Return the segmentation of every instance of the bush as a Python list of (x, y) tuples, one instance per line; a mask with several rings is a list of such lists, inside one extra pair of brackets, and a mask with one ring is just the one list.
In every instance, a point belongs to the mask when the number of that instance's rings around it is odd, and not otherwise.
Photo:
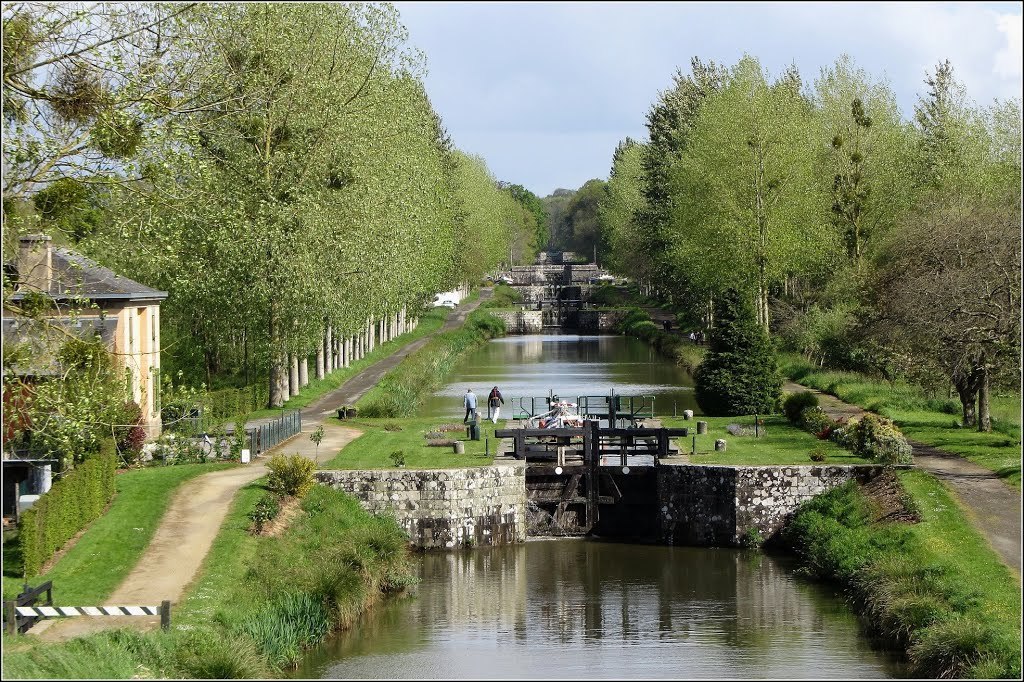
[(248, 515), (253, 524), (253, 530), (254, 534), (258, 534), (262, 532), (265, 524), (275, 518), (278, 514), (280, 510), (280, 505), (278, 497), (267, 494), (258, 500), (254, 508)]
[(72, 537), (100, 515), (115, 493), (115, 473), (117, 466), (117, 458), (110, 454), (100, 454), (88, 459), (73, 470), (66, 473), (28, 510), (22, 514), (19, 524), (19, 537), (22, 549), (24, 577), (36, 576), (43, 565)]
[(711, 333), (709, 349), (696, 373), (696, 397), (706, 415), (739, 415), (770, 412), (774, 407), (781, 388), (781, 379), (777, 370), (775, 354), (765, 330), (756, 323), (749, 301), (735, 291), (728, 291), (716, 300), (715, 309), (716, 324)]
[(851, 431), (854, 451), (862, 456), (869, 457), (883, 464), (908, 464), (912, 462), (912, 448), (897, 427), (888, 419), (868, 412), (857, 422), (855, 430)]
[(267, 488), (279, 496), (302, 496), (313, 484), (313, 473), (315, 469), (315, 462), (298, 454), (287, 456), (279, 454), (273, 456), (266, 466), (270, 471), (268, 478)]
[(827, 452), (820, 446), (815, 448), (810, 452), (809, 456), (811, 461), (816, 462), (827, 462)]
[(389, 457), (395, 467), (404, 467), (406, 463), (404, 452), (405, 451), (399, 450), (390, 453)]
[(140, 461), (147, 433), (142, 425), (144, 421), (142, 408), (136, 403), (128, 400), (114, 418), (116, 423), (113, 429), (118, 454), (126, 466), (130, 466)]
[(816, 394), (810, 391), (805, 391), (792, 394), (787, 394), (782, 405), (782, 410), (788, 420), (792, 423), (798, 426), (803, 426), (802, 421), (802, 414), (805, 409), (819, 406), (819, 400)]
[(819, 407), (810, 407), (803, 410), (800, 414), (800, 422), (806, 430), (816, 435), (820, 438), (827, 438), (831, 429), (835, 426), (835, 422)]

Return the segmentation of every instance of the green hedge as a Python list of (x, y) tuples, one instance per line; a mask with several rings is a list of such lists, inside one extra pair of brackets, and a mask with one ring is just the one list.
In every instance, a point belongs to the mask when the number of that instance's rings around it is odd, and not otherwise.
[(100, 515), (115, 493), (115, 475), (117, 460), (113, 454), (100, 454), (87, 460), (55, 482), (50, 490), (39, 498), (33, 507), (22, 514), (19, 524), (19, 538), (22, 550), (25, 578), (37, 575), (43, 565), (72, 537)]

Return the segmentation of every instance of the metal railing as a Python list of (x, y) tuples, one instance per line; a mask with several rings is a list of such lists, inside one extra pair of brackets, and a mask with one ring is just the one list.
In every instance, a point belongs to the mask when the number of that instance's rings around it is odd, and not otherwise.
[(247, 428), (248, 442), (248, 449), (253, 457), (261, 454), (301, 431), (301, 410), (293, 410), (274, 420)]

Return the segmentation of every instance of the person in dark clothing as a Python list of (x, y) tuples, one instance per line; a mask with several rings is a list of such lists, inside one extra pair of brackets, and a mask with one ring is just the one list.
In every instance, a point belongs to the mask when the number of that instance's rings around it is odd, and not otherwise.
[(500, 405), (503, 405), (504, 401), (502, 396), (497, 386), (494, 386), (491, 391), (488, 397), (488, 418), (492, 419), (492, 423), (496, 424), (500, 410)]

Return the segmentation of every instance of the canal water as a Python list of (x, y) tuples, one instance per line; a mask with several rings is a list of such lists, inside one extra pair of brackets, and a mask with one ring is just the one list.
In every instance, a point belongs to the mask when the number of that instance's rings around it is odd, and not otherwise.
[[(580, 539), (532, 539), (524, 545), (421, 555), (418, 559), (419, 583), (404, 596), (385, 600), (350, 629), (309, 654), (294, 676), (304, 678), (438, 679), (675, 678), (733, 679), (754, 678), (881, 678), (899, 676), (899, 665), (892, 657), (872, 649), (858, 630), (856, 619), (842, 599), (821, 586), (797, 578), (788, 559), (749, 551), (610, 543)], [(507, 417), (512, 396), (547, 396), (549, 388), (570, 401), (583, 394), (655, 395), (655, 415), (696, 408), (692, 377), (634, 338), (598, 335), (548, 334), (497, 338), (471, 354), (457, 368), (451, 381), (428, 400), (422, 415), (456, 419), (463, 416), (462, 395), (472, 387), (482, 406), (491, 386), (498, 385), (507, 401), (501, 417)]]
[(665, 679), (674, 678), (731, 679), (887, 678), (899, 675), (899, 664), (891, 657), (871, 649), (843, 600), (820, 586), (797, 579), (785, 559), (750, 551), (620, 544), (580, 539), (535, 539), (524, 545), (422, 555), (419, 565), (420, 583), (405, 596), (387, 600), (363, 617), (357, 625), (308, 655), (294, 677), (333, 679), (511, 679), (542, 678)]
[(549, 389), (564, 400), (575, 402), (579, 396), (606, 396), (612, 390), (623, 396), (653, 395), (655, 416), (665, 416), (691, 409), (699, 413), (693, 390), (693, 379), (684, 369), (667, 360), (645, 343), (635, 338), (613, 335), (554, 334), (511, 336), (495, 339), (469, 354), (452, 375), (450, 382), (426, 400), (421, 412), (423, 416), (450, 418), (464, 417), (463, 398), (467, 388), (472, 388), (486, 416), (486, 397), (496, 384), (506, 400), (500, 416), (511, 417), (511, 397), (547, 397)]

